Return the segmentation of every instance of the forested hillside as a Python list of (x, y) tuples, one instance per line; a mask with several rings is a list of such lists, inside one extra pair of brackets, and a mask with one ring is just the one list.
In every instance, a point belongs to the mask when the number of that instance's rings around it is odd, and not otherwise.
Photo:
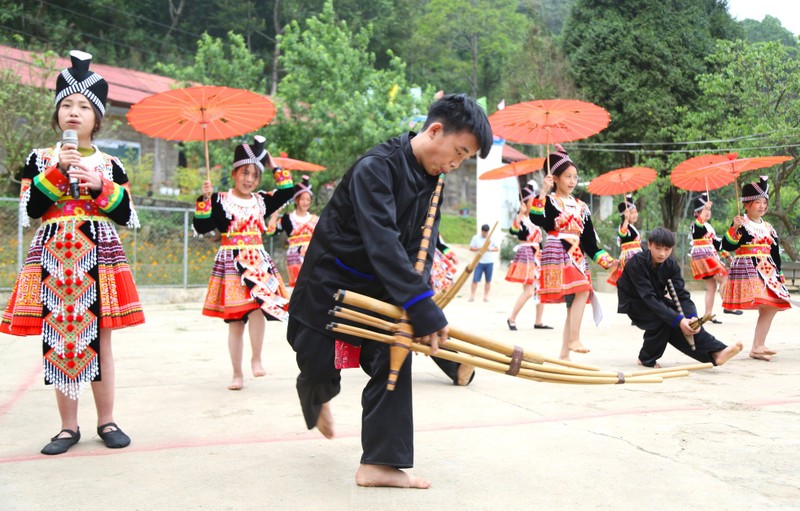
[[(333, 181), (362, 150), (401, 128), (426, 107), (435, 91), (463, 91), (485, 99), (490, 114), (502, 100), (507, 104), (538, 98), (566, 97), (592, 101), (611, 112), (612, 124), (602, 134), (569, 146), (585, 180), (612, 169), (635, 164), (655, 167), (661, 178), (640, 200), (655, 205), (645, 213), (645, 222), (674, 226), (685, 215), (690, 196), (669, 186), (668, 174), (680, 160), (706, 152), (737, 152), (746, 156), (781, 154), (796, 156), (800, 113), (797, 39), (775, 19), (735, 21), (728, 13), (725, 0), (327, 0), (17, 0), (0, 1), (0, 43), (19, 48), (63, 54), (75, 47), (94, 53), (101, 62), (170, 76), (182, 80), (246, 88), (273, 96), (279, 107), (278, 130), (270, 125), (270, 140), (296, 157), (317, 161), (332, 170), (313, 179)], [(773, 171), (776, 194), (774, 219), (786, 235), (797, 235), (798, 179), (795, 160)], [(27, 111), (13, 91), (0, 95), (0, 111)], [(536, 155), (542, 147), (518, 146), (524, 153)], [(16, 117), (0, 121), (1, 127), (20, 124)], [(5, 163), (0, 172), (13, 177), (13, 166)], [(723, 202), (735, 210), (732, 198), (721, 196)], [(3, 76), (3, 85), (13, 84), (13, 77)], [(223, 154), (230, 149), (220, 144), (214, 149)]]

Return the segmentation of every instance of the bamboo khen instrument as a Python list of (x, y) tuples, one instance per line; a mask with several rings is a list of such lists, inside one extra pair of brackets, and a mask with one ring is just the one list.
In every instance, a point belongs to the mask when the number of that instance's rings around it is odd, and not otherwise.
[[(648, 369), (629, 372), (613, 371), (601, 371), (599, 367), (557, 359), (526, 351), (518, 346), (507, 345), (473, 333), (464, 331), (449, 325), (449, 338), (434, 355), (429, 345), (413, 342), (414, 334), (405, 311), (397, 306), (351, 291), (339, 290), (334, 297), (338, 302), (391, 319), (387, 320), (346, 307), (338, 306), (328, 312), (335, 317), (361, 326), (334, 322), (326, 326), (331, 331), (390, 344), (390, 372), (387, 383), (387, 390), (394, 390), (399, 372), (409, 352), (413, 351), (489, 370), (536, 381), (559, 383), (582, 384), (659, 383), (664, 379), (687, 376), (689, 371), (711, 368), (712, 364), (695, 364), (670, 368)], [(444, 178), (440, 176), (431, 200), (414, 269), (422, 274), (429, 253), (432, 229), (441, 195)], [(445, 291), (434, 296), (434, 303), (442, 309), (451, 302), (490, 245), (491, 237), (498, 224), (495, 223), (481, 248), (455, 282)], [(713, 318), (712, 314), (695, 319), (692, 324), (694, 328)], [(671, 281), (667, 281), (672, 295), (681, 314), (681, 307)], [(689, 344), (694, 349), (693, 336)]]
[[(407, 315), (404, 311), (397, 319), (398, 322), (390, 349), (390, 369), (387, 384), (387, 390), (393, 391), (396, 385), (399, 372), (408, 354), (412, 342), (413, 332)], [(431, 242), (431, 235), (443, 187), (445, 174), (441, 174), (432, 195), (428, 211), (422, 231), (422, 237), (414, 268), (419, 274), (423, 273)]]
[[(673, 301), (675, 305), (678, 312), (685, 317), (685, 315), (682, 309), (682, 306), (678, 297), (673, 283), (671, 279), (667, 279), (667, 286), (669, 294)], [(688, 335), (684, 334), (684, 336), (689, 344), (692, 351), (696, 350), (694, 337), (693, 334)]]
[(707, 322), (712, 320), (716, 316), (713, 314), (706, 314), (702, 317), (693, 318), (690, 322), (690, 326), (695, 329), (700, 327)]
[[(688, 376), (690, 370), (711, 368), (713, 364), (696, 364), (671, 368), (648, 369), (629, 372), (603, 371), (596, 367), (547, 357), (539, 354), (528, 352), (517, 346), (507, 345), (482, 336), (455, 328), (451, 325), (449, 329), (450, 337), (440, 348), (436, 354), (431, 353), (431, 347), (411, 341), (409, 350), (493, 371), (542, 382), (584, 384), (657, 383), (669, 378)], [(332, 331), (390, 344), (395, 344), (395, 334), (401, 326), (393, 321), (402, 317), (403, 312), (401, 308), (355, 292), (340, 290), (336, 295), (336, 299), (343, 304), (330, 311), (332, 315), (348, 324), (336, 322), (327, 325)], [(367, 313), (354, 310), (349, 307), (372, 312), (388, 319), (379, 318)]]

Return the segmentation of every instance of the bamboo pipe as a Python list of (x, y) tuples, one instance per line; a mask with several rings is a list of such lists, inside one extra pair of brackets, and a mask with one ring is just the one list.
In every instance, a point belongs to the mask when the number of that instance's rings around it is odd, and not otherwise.
[[(451, 336), (448, 340), (441, 344), (443, 348), (449, 350), (505, 364), (510, 364), (512, 358), (492, 350), (463, 341)], [(366, 314), (342, 307), (337, 306), (329, 313), (335, 317), (361, 324), (368, 327), (377, 328), (391, 334), (396, 330), (396, 324)], [(519, 363), (521, 368), (537, 370), (547, 372), (583, 376), (601, 376), (616, 377), (619, 372), (609, 371), (599, 371), (571, 368), (564, 366), (547, 366), (541, 363), (523, 360)]]
[[(394, 340), (390, 348), (390, 367), (386, 390), (394, 391), (399, 371), (408, 355), (413, 336), (413, 330), (407, 315), (404, 310), (398, 320), (398, 327), (394, 336)], [(431, 236), (444, 183), (444, 173), (440, 175), (433, 193), (423, 228), (422, 237), (414, 268), (417, 273), (423, 274), (430, 246)]]
[(712, 320), (716, 316), (713, 314), (706, 314), (702, 317), (695, 318), (690, 322), (690, 326), (695, 329), (700, 327), (707, 322)]
[[(335, 296), (337, 300), (345, 304), (372, 311), (392, 318), (399, 319), (403, 312), (400, 308), (373, 298), (350, 291), (339, 290)], [(482, 336), (462, 331), (451, 326), (449, 330), (451, 336), (508, 356), (512, 355), (515, 350), (513, 346), (497, 342)], [(598, 371), (599, 367), (574, 362), (566, 361), (528, 352), (523, 352), (522, 360), (531, 362), (546, 363), (544, 362), (580, 369)]]
[[(516, 376), (537, 381), (559, 383), (602, 384), (637, 383), (660, 383), (664, 380), (658, 375), (647, 376), (639, 376), (627, 378), (621, 373), (611, 377), (583, 376), (547, 373), (529, 369), (520, 369)], [(434, 355), (430, 347), (419, 343), (412, 343), (409, 348), (413, 351), (436, 357), (493, 371), (509, 374), (509, 365), (460, 354), (452, 351), (440, 350)], [(394, 337), (360, 328), (342, 324), (333, 323), (328, 325), (328, 329), (338, 333), (343, 333), (389, 344), (394, 344)]]
[(678, 366), (671, 368), (653, 368), (634, 371), (630, 374), (634, 376), (649, 374), (660, 374), (675, 371), (682, 371), (684, 370), (689, 371), (707, 369), (715, 367), (710, 363), (696, 363), (698, 364), (693, 364)]
[[(511, 357), (460, 340), (455, 337), (451, 337), (442, 345), (445, 349), (508, 365), (511, 363)], [(383, 330), (391, 333), (396, 328), (396, 324), (354, 310), (336, 306), (331, 312), (333, 316)], [(521, 369), (532, 369), (537, 371), (578, 376), (594, 376), (617, 377), (620, 372), (577, 369), (564, 366), (552, 366), (523, 360), (520, 364)], [(639, 376), (658, 375), (665, 379), (688, 376), (690, 370), (706, 369), (714, 366), (709, 363), (704, 363), (668, 368), (649, 369), (622, 373), (626, 379)]]
[(488, 249), (491, 243), (492, 236), (499, 223), (497, 221), (492, 228), (483, 244), (477, 253), (452, 285), (446, 290), (438, 294), (434, 297), (434, 301), (440, 308), (444, 309), (453, 299), (463, 286), (467, 279), (479, 262), (480, 259)]
[[(685, 315), (682, 309), (682, 306), (678, 297), (673, 283), (671, 279), (667, 279), (667, 285), (668, 291), (678, 311), (685, 319)], [(689, 344), (692, 351), (696, 351), (694, 337), (691, 333), (690, 335), (684, 334), (684, 336)]]

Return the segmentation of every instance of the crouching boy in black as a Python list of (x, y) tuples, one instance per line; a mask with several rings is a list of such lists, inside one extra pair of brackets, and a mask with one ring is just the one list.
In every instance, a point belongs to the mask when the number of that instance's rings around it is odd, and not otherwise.
[[(630, 259), (618, 281), (618, 312), (627, 314), (634, 325), (644, 330), (642, 347), (639, 356), (639, 364), (649, 367), (660, 367), (657, 362), (664, 352), (668, 343), (687, 355), (701, 362), (710, 362), (716, 365), (721, 365), (740, 352), (744, 346), (740, 343), (728, 347), (702, 328), (694, 329), (689, 324), (691, 319), (697, 316), (696, 307), (684, 285), (680, 267), (675, 259), (670, 257), (675, 244), (674, 233), (660, 226), (648, 235), (648, 247)], [(672, 281), (685, 316), (678, 312), (667, 290), (667, 279)], [(685, 335), (694, 335), (696, 350), (692, 350)]]

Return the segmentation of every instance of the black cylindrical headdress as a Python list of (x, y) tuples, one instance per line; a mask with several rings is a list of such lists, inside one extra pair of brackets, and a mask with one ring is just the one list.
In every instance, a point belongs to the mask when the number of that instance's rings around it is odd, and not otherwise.
[(623, 202), (619, 203), (617, 207), (619, 213), (622, 214), (628, 209), (636, 209), (633, 198), (632, 199), (632, 194), (627, 194)]
[(299, 195), (303, 193), (307, 193), (313, 196), (312, 187), (310, 181), (309, 176), (303, 175), (300, 182), (294, 185), (294, 192), (293, 199), (296, 199)]
[(567, 169), (570, 165), (575, 166), (574, 162), (571, 160), (566, 151), (560, 144), (555, 145), (556, 152), (549, 154), (545, 163), (545, 169), (549, 168), (549, 171), (554, 175), (559, 175)]
[(757, 199), (762, 198), (769, 200), (769, 191), (768, 176), (760, 176), (759, 182), (749, 183), (742, 186), (741, 202), (750, 202)]
[(102, 118), (105, 113), (105, 105), (108, 93), (108, 84), (102, 76), (89, 70), (92, 57), (90, 53), (74, 50), (70, 52), (72, 67), (62, 70), (56, 81), (56, 93), (55, 102), (56, 106), (67, 96), (77, 93), (84, 95), (97, 108)]
[(695, 200), (693, 204), (695, 214), (699, 213), (703, 209), (707, 203), (709, 199), (708, 194), (704, 192), (699, 196)]
[(249, 164), (254, 164), (260, 172), (263, 172), (267, 161), (267, 152), (264, 146), (266, 140), (264, 136), (256, 135), (252, 144), (248, 144), (244, 143), (236, 146), (234, 153), (234, 159), (233, 168), (235, 169), (241, 166)]
[(535, 180), (530, 180), (527, 184), (522, 191), (522, 201), (526, 202), (535, 196), (538, 193), (539, 187)]

